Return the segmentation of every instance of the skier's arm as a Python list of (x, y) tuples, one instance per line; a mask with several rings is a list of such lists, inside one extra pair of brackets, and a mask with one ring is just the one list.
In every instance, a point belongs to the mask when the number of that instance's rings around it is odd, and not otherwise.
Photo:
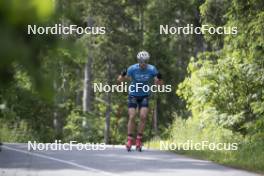
[(127, 75), (127, 69), (124, 69), (118, 77), (117, 80), (119, 83), (130, 79)]

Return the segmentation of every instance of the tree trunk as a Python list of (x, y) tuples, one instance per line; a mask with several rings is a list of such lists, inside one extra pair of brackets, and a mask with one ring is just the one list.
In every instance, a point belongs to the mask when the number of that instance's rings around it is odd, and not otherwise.
[[(85, 65), (84, 72), (84, 80), (83, 97), (83, 112), (91, 112), (92, 108), (92, 98), (93, 93), (92, 82), (92, 73), (93, 57), (91, 52), (92, 50), (92, 43), (90, 40), (88, 43), (88, 54), (87, 61)], [(92, 18), (89, 18), (87, 24), (88, 27), (92, 27), (93, 26), (93, 22)]]
[(54, 111), (53, 114), (53, 126), (55, 131), (55, 135), (58, 139), (62, 137), (63, 126), (64, 124), (65, 119), (63, 119), (64, 115), (60, 107), (59, 109), (58, 105), (65, 102), (66, 100), (66, 94), (67, 80), (64, 75), (64, 67), (63, 65), (59, 65), (60, 70), (57, 76), (58, 76), (61, 81), (55, 80), (53, 82), (53, 87), (56, 92), (56, 96), (54, 96), (54, 102), (56, 106)]
[(112, 93), (108, 92), (106, 97), (107, 105), (106, 111), (105, 122), (105, 127), (104, 138), (104, 142), (107, 144), (109, 144), (110, 130), (110, 125), (111, 109), (111, 94)]
[[(205, 51), (206, 47), (205, 49), (205, 42), (203, 36), (203, 34), (198, 34), (196, 35), (195, 36), (196, 46), (194, 48), (194, 54), (196, 58), (197, 56), (197, 54), (202, 51)], [(195, 15), (194, 26), (198, 26), (201, 27), (200, 19), (200, 15), (199, 8), (196, 8), (195, 11)]]
[(92, 97), (92, 66), (93, 61), (92, 57), (88, 56), (87, 63), (85, 64), (84, 75), (84, 81), (83, 98), (83, 112), (89, 112), (91, 111)]
[(140, 49), (141, 51), (144, 45), (144, 8), (142, 4), (139, 4), (138, 9), (139, 25), (140, 33), (140, 37), (139, 35), (140, 39), (140, 47), (141, 47)]
[[(105, 125), (104, 138), (104, 142), (107, 144), (109, 144), (110, 129), (110, 125), (111, 109), (111, 92), (107, 92), (106, 97), (106, 101), (107, 105), (106, 103), (107, 108), (106, 108)], [(111, 75), (112, 64), (111, 57), (110, 57), (106, 60), (108, 60), (107, 69), (107, 81), (108, 85), (112, 85), (111, 84), (112, 73)]]
[(159, 107), (158, 109), (159, 105), (159, 101), (160, 101), (158, 97), (155, 101), (154, 109), (153, 116), (153, 122), (152, 126), (153, 124), (154, 135), (157, 136), (158, 134), (158, 111)]
[[(82, 104), (82, 93), (83, 91), (79, 89), (79, 85), (78, 88), (76, 91), (76, 100), (75, 101), (77, 106), (81, 106)], [(76, 74), (77, 78), (81, 78), (81, 71), (78, 67), (78, 69), (76, 69)]]

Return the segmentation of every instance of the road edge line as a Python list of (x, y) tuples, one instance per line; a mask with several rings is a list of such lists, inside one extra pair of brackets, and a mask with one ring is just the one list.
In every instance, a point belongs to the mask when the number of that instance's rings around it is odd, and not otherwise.
[(100, 173), (105, 175), (114, 176), (120, 176), (120, 175), (109, 172), (108, 172), (101, 170), (93, 168), (78, 164), (73, 162), (67, 161), (60, 159), (48, 156), (42, 154), (34, 153), (27, 151), (22, 150), (13, 148), (8, 146), (3, 145), (2, 148), (3, 150), (3, 148), (14, 151), (22, 153), (27, 154), (38, 157), (47, 159), (59, 162), (65, 164), (66, 164), (83, 169), (94, 172)]

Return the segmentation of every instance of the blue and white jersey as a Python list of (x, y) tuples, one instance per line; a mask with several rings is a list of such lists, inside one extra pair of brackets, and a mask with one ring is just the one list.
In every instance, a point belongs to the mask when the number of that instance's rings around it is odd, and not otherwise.
[(131, 83), (129, 87), (129, 95), (136, 96), (146, 96), (150, 95), (150, 90), (148, 89), (150, 86), (150, 84), (154, 77), (157, 76), (158, 72), (155, 66), (148, 64), (147, 65), (145, 69), (140, 68), (139, 63), (132, 65), (128, 68), (127, 72), (127, 76), (131, 78), (132, 79)]

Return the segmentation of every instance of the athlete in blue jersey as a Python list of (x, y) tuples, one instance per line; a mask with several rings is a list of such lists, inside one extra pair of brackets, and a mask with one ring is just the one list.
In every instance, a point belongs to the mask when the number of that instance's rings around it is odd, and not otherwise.
[(161, 74), (157, 70), (155, 66), (148, 64), (148, 61), (150, 57), (149, 53), (145, 51), (142, 51), (137, 54), (138, 63), (131, 65), (128, 69), (124, 69), (120, 75), (119, 74), (118, 81), (121, 82), (127, 80), (131, 81), (129, 88), (128, 105), (128, 112), (129, 116), (128, 127), (128, 138), (126, 147), (129, 152), (133, 142), (133, 134), (135, 126), (136, 109), (139, 108), (140, 121), (137, 132), (136, 143), (136, 149), (141, 151), (143, 133), (146, 120), (148, 111), (148, 105), (150, 93), (151, 93), (149, 88), (154, 80), (154, 83), (159, 85), (163, 84), (161, 78)]

